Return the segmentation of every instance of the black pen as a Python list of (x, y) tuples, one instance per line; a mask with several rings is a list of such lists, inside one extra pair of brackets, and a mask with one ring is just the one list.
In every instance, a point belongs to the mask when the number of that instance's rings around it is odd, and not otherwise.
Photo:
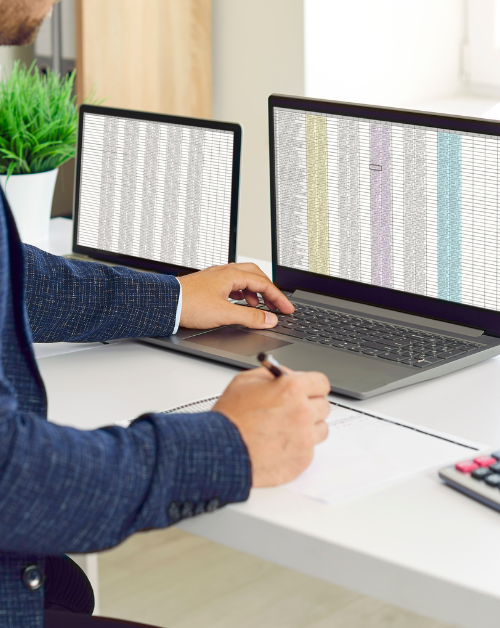
[(277, 378), (286, 374), (282, 369), (281, 365), (279, 363), (272, 355), (260, 352), (257, 357), (260, 363), (266, 368)]

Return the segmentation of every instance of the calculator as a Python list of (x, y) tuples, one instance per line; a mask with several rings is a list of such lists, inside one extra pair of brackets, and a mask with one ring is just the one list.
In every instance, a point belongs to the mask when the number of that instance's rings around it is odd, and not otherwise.
[(458, 490), (478, 501), (500, 512), (500, 449), (490, 454), (479, 455), (472, 459), (460, 461), (453, 466), (447, 467), (439, 471), (440, 478), (446, 483)]

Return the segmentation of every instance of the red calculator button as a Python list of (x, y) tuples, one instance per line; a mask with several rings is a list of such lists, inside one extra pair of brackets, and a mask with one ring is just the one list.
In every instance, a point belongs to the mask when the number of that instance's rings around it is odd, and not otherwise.
[(496, 462), (496, 459), (490, 456), (480, 456), (476, 458), (475, 457), (474, 462), (481, 467), (488, 467)]
[(463, 473), (470, 473), (475, 470), (478, 469), (478, 464), (472, 461), (461, 461), (463, 462), (456, 463), (455, 468), (459, 471)]

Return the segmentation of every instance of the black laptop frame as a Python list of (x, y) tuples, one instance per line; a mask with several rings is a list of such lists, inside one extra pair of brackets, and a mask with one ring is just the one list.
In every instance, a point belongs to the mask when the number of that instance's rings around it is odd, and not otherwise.
[(272, 94), (268, 100), (270, 157), (272, 250), (273, 281), (282, 290), (292, 292), (298, 289), (426, 317), (482, 330), (490, 335), (500, 337), (500, 313), (484, 308), (457, 303), (354, 281), (331, 277), (278, 265), (277, 252), (277, 223), (274, 131), (274, 108), (279, 107), (321, 113), (329, 113), (385, 121), (440, 128), (459, 131), (500, 136), (500, 122), (491, 120), (422, 112), (403, 109), (386, 108), (375, 106)]
[(83, 120), (86, 113), (165, 123), (227, 131), (234, 133), (232, 168), (231, 203), (229, 237), (228, 263), (235, 262), (236, 252), (237, 224), (241, 156), (242, 128), (239, 124), (202, 119), (121, 109), (84, 104), (80, 106), (74, 192), (73, 213), (73, 252), (119, 265), (134, 267), (164, 274), (180, 275), (195, 272), (199, 270), (170, 263), (151, 260), (135, 256), (127, 255), (79, 245), (77, 241), (79, 218), (79, 210), (81, 175), (83, 129)]

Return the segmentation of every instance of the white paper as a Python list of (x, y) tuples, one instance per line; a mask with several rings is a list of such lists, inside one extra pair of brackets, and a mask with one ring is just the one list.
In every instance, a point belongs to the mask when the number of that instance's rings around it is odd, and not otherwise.
[(447, 441), (442, 438), (371, 416), (367, 416), (354, 410), (333, 405), (328, 419), (329, 433), (328, 439), (316, 447), (311, 465), (295, 480), (285, 485), (289, 489), (313, 498), (330, 503), (361, 494), (437, 466), (442, 466), (476, 455), (476, 451), (467, 447)]

